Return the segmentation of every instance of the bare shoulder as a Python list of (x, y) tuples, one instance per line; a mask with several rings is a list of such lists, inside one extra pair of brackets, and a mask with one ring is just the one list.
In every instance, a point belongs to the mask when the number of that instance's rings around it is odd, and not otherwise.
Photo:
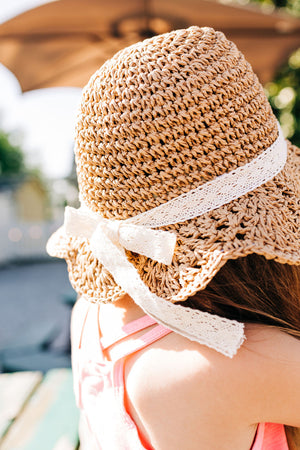
[[(188, 340), (174, 333), (157, 342), (130, 361), (127, 368), (127, 389), (132, 412), (140, 426), (145, 425), (155, 430), (168, 416), (169, 430), (176, 430), (180, 426), (182, 430), (190, 429), (190, 435), (213, 432), (218, 423), (222, 423), (222, 430), (230, 433), (234, 424), (234, 430), (264, 421), (284, 423), (299, 427), (300, 409), (300, 341), (277, 330), (271, 328), (258, 326), (247, 326), (246, 331), (247, 340), (233, 359), (227, 358), (213, 350)], [(175, 414), (180, 408), (180, 418)], [(198, 436), (198, 442), (206, 436)]]

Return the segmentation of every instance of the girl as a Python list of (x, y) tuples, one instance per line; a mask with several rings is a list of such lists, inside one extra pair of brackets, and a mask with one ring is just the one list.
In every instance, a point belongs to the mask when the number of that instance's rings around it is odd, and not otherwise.
[(79, 211), (67, 207), (64, 226), (53, 235), (48, 244), (50, 254), (67, 259), (71, 283), (81, 296), (73, 310), (71, 330), (74, 385), (78, 406), (82, 409), (81, 448), (112, 450), (128, 449), (185, 450), (283, 450), (297, 448), (296, 435), (283, 426), (300, 427), (300, 321), (299, 150), (285, 140), (255, 74), (235, 45), (214, 29), (192, 27), (152, 38), (122, 50), (96, 72), (84, 90), (76, 131), (76, 157), (81, 204)]

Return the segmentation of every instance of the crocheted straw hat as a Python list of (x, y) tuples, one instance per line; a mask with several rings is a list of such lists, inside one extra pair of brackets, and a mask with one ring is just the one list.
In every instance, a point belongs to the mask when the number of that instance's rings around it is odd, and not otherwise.
[[(92, 77), (84, 89), (76, 131), (76, 160), (81, 201), (90, 210), (108, 219), (127, 219), (165, 203), (254, 160), (275, 142), (278, 136), (278, 125), (262, 88), (250, 65), (236, 46), (221, 33), (209, 28), (190, 27), (154, 37), (126, 48), (105, 63)], [(244, 195), (200, 216), (160, 228), (175, 233), (177, 238), (175, 251), (171, 264), (163, 264), (145, 256), (126, 250), (126, 257), (136, 268), (141, 279), (151, 292), (171, 303), (183, 301), (205, 287), (227, 260), (256, 253), (281, 263), (300, 264), (299, 200), (300, 158), (299, 149), (288, 142), (288, 158), (283, 170), (270, 180)], [(67, 260), (71, 283), (77, 292), (93, 302), (114, 301), (123, 296), (124, 291), (97, 259), (91, 249), (89, 239), (67, 235), (62, 227), (51, 238), (48, 244), (50, 254)]]

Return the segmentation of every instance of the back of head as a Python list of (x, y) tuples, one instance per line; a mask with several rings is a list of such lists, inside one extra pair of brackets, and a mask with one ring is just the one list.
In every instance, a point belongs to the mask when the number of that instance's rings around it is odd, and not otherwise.
[[(300, 239), (299, 182), (300, 154), (299, 149), (284, 141), (277, 122), (260, 84), (250, 65), (235, 45), (221, 33), (210, 28), (191, 27), (151, 38), (120, 51), (97, 71), (84, 89), (76, 130), (76, 159), (81, 202), (95, 222), (114, 219), (123, 224), (128, 218), (133, 222), (142, 215), (166, 206), (176, 220), (150, 227), (173, 233), (176, 237), (176, 247), (170, 264), (160, 262), (142, 252), (126, 249), (124, 263), (135, 270), (135, 278), (146, 294), (135, 299), (136, 291), (128, 292), (132, 285), (120, 281), (118, 266), (114, 273), (105, 266), (92, 244), (93, 236), (79, 232), (70, 233), (60, 230), (49, 240), (48, 249), (52, 255), (67, 259), (71, 282), (78, 293), (95, 302), (119, 300), (126, 291), (150, 314), (170, 325), (164, 314), (174, 303), (183, 302), (198, 292), (204, 290), (224, 265), (229, 261), (255, 254), (282, 264), (300, 265)], [(203, 212), (185, 216), (186, 209), (198, 209), (198, 203), (210, 204)], [(231, 175), (236, 175), (238, 182), (231, 182), (229, 192), (224, 194), (222, 187)], [(185, 207), (178, 207), (174, 201), (184, 197)], [(113, 240), (119, 238), (115, 231)], [(155, 244), (147, 242), (148, 248)], [(211, 207), (220, 198), (218, 205)]]

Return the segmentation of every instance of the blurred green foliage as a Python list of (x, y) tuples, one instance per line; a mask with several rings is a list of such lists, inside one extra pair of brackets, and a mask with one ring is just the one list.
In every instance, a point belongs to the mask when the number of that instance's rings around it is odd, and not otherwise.
[(5, 131), (0, 131), (0, 176), (7, 175), (12, 175), (19, 174), (23, 172), (25, 168), (24, 159), (24, 155), (20, 147), (12, 143), (9, 134), (4, 132)]
[(282, 8), (286, 11), (295, 16), (299, 16), (300, 18), (300, 0), (248, 0), (244, 1), (244, 3), (248, 3), (250, 1), (250, 3), (259, 3), (265, 10), (270, 12), (276, 8)]
[[(265, 90), (274, 112), (280, 123), (285, 136), (295, 145), (300, 146), (300, 48), (291, 54), (288, 60), (275, 76), (273, 81), (269, 83), (265, 86)], [(300, 0), (251, 0), (255, 3), (259, 3), (263, 7), (270, 10), (278, 8), (295, 16), (300, 18)]]
[(266, 93), (276, 116), (279, 120), (285, 136), (292, 141), (295, 145), (300, 146), (300, 48), (292, 53), (289, 58), (288, 61), (277, 74), (272, 82), (268, 83), (265, 87)]

